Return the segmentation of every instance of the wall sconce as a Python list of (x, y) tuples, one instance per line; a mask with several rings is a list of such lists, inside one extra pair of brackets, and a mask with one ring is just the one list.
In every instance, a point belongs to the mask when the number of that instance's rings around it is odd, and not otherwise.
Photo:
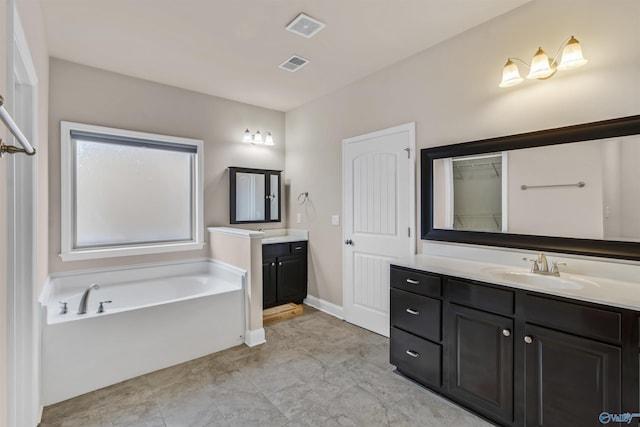
[[(569, 70), (577, 68), (587, 63), (582, 54), (580, 43), (572, 36), (561, 44), (555, 57), (551, 61), (541, 47), (535, 53), (530, 65), (518, 58), (508, 58), (503, 68), (502, 82), (498, 86), (503, 88), (514, 86), (520, 83), (524, 80), (520, 75), (517, 65), (512, 61), (515, 60), (521, 62), (530, 70), (527, 79), (538, 79), (542, 80), (550, 78), (559, 70)], [(557, 62), (561, 50), (563, 52), (559, 63)]]
[(254, 135), (247, 128), (244, 133), (242, 141), (248, 143), (256, 145), (262, 145), (273, 146), (274, 142), (273, 138), (270, 132), (266, 132), (264, 139), (262, 135), (258, 129)]

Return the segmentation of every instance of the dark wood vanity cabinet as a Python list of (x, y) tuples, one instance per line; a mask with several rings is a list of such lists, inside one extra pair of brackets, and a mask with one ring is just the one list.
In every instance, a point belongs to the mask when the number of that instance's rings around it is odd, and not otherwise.
[(391, 286), (390, 303), (391, 307), (390, 350), (390, 362), (403, 374), (435, 389), (439, 389), (442, 384), (442, 359), (443, 355), (441, 315), (441, 278), (411, 270), (391, 268)]
[[(603, 426), (598, 417), (603, 411), (612, 414), (640, 412), (639, 375), (640, 322), (636, 312), (549, 295), (391, 266), (391, 321), (390, 362), (403, 374), (498, 424), (508, 426)], [(408, 280), (420, 282), (417, 290), (424, 290), (424, 282), (437, 283), (438, 292), (431, 292), (425, 304), (423, 293), (406, 291)], [(419, 312), (419, 322), (407, 320), (407, 308)]]
[(514, 344), (512, 334), (514, 320), (509, 318), (454, 304), (450, 304), (447, 311), (450, 337), (456, 337), (447, 341), (448, 357), (448, 392), (461, 402), (488, 416), (493, 416), (509, 424), (513, 420), (514, 354)]
[(279, 243), (263, 245), (263, 309), (291, 302), (300, 304), (307, 295), (307, 241)]

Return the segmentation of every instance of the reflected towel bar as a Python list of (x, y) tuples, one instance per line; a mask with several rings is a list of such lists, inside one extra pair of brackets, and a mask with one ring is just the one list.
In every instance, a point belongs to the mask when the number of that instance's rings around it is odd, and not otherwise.
[(14, 136), (23, 148), (19, 148), (14, 146), (5, 145), (0, 137), (0, 158), (5, 153), (15, 154), (16, 153), (24, 153), (30, 156), (37, 154), (35, 148), (29, 143), (27, 139), (14, 121), (4, 107), (4, 99), (0, 95), (0, 119)]
[(520, 189), (525, 190), (535, 188), (547, 188), (568, 187), (577, 187), (581, 188), (585, 186), (585, 182), (581, 181), (580, 182), (573, 184), (567, 184), (545, 185), (540, 185), (532, 186), (522, 185)]

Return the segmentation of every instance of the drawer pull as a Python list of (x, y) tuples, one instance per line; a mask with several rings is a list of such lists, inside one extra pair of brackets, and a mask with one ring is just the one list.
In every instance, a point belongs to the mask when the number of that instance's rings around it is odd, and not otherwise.
[(418, 315), (419, 313), (419, 311), (409, 308), (408, 309), (407, 307), (406, 312), (412, 315)]
[(524, 339), (525, 343), (530, 344), (533, 342), (533, 338), (529, 336), (525, 336)]
[(410, 284), (417, 285), (419, 284), (419, 281), (417, 280), (410, 279), (406, 279), (406, 282)]
[(502, 332), (503, 336), (508, 337), (512, 334), (511, 333), (509, 329), (503, 329)]
[(406, 350), (406, 354), (414, 358), (416, 358), (420, 357), (420, 355), (419, 353), (412, 350)]
[(297, 250), (302, 250), (302, 246), (298, 246), (293, 249)]

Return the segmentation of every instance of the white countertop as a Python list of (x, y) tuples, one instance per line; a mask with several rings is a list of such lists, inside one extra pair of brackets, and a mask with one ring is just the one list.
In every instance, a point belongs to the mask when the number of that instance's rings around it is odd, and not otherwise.
[(262, 240), (262, 244), (270, 244), (290, 242), (299, 241), (308, 241), (308, 230), (290, 229), (274, 229), (272, 230), (264, 230), (264, 236)]
[[(632, 282), (575, 274), (560, 273), (560, 277), (556, 278), (529, 273), (529, 269), (521, 266), (513, 267), (502, 264), (498, 264), (430, 255), (419, 254), (413, 256), (394, 260), (390, 264), (440, 274), (501, 285), (514, 288), (534, 291), (573, 299), (640, 311), (640, 276), (637, 282)], [(551, 287), (544, 284), (529, 283), (538, 281), (552, 283)]]

